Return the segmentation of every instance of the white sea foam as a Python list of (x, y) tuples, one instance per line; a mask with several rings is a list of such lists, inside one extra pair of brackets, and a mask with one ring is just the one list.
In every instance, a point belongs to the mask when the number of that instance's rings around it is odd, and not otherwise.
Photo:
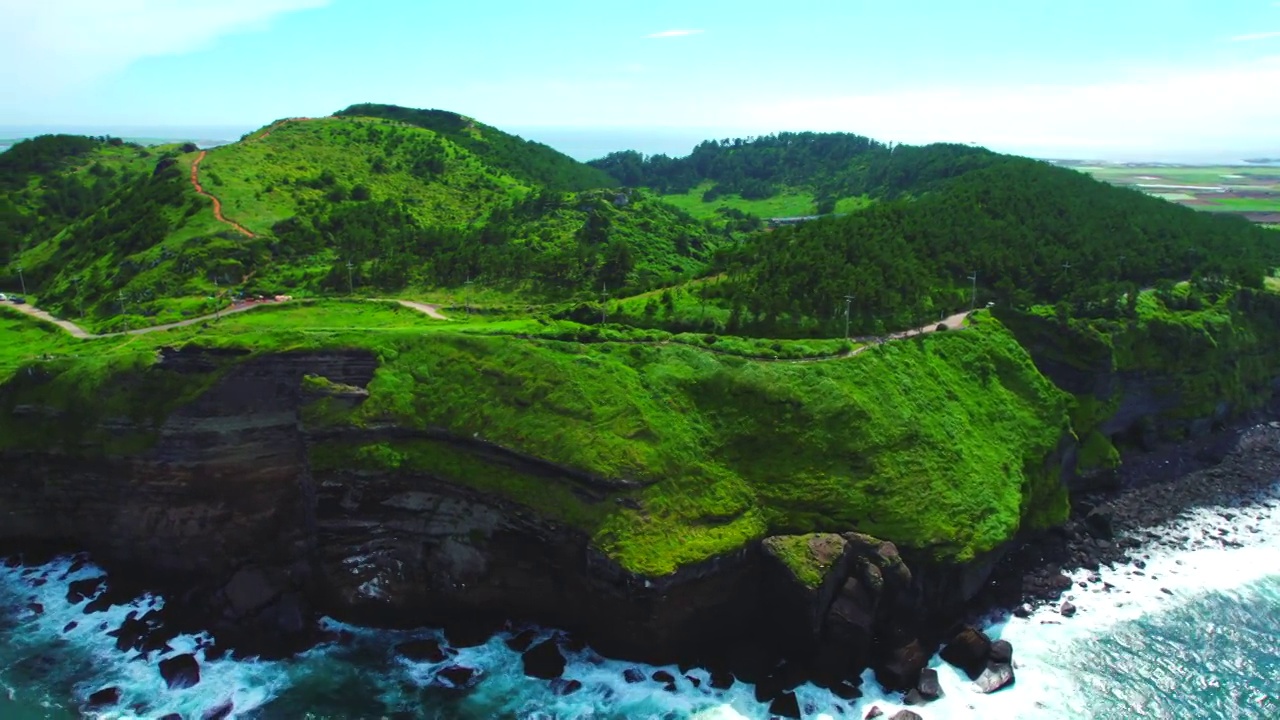
[[(230, 701), (234, 702), (233, 718), (263, 705), (287, 680), (280, 663), (240, 662), (227, 659), (208, 661), (197, 647), (199, 636), (180, 636), (168, 643), (173, 650), (144, 659), (139, 651), (120, 652), (108, 632), (117, 629), (131, 611), (139, 616), (163, 606), (163, 598), (148, 595), (126, 604), (88, 615), (83, 611), (89, 600), (71, 604), (66, 598), (70, 582), (102, 576), (102, 570), (90, 564), (71, 572), (73, 559), (61, 558), (38, 568), (0, 568), (0, 589), (9, 601), (21, 604), (38, 603), (44, 610), (38, 614), (28, 610), (20, 621), (21, 631), (9, 636), (7, 652), (14, 655), (56, 653), (60, 656), (71, 653), (92, 663), (92, 672), (74, 682), (74, 707), (100, 688), (117, 687), (122, 693), (118, 706), (88, 714), (101, 720), (131, 720), (135, 718), (157, 718), (173, 712), (193, 718)], [(200, 663), (201, 681), (189, 689), (170, 691), (157, 668), (160, 660), (186, 653), (194, 653)]]
[[(338, 644), (317, 648), (290, 662), (205, 661), (197, 637), (183, 636), (171, 641), (172, 652), (140, 662), (138, 652), (120, 653), (106, 631), (117, 628), (131, 610), (141, 615), (163, 603), (153, 596), (86, 616), (83, 603), (66, 603), (67, 583), (102, 573), (90, 565), (68, 574), (72, 561), (63, 559), (35, 569), (0, 569), (0, 604), (21, 608), (31, 601), (44, 605), (41, 615), (25, 610), (5, 652), (20, 657), (25, 646), (35, 653), (53, 652), (59, 642), (92, 661), (93, 671), (75, 676), (72, 709), (99, 688), (115, 686), (123, 691), (119, 706), (99, 713), (100, 720), (155, 718), (172, 712), (193, 718), (232, 699), (237, 717), (261, 708), (306, 683), (325, 688), (334, 676), (357, 677), (371, 704), (414, 713), (432, 701), (419, 690), (432, 686), (441, 670), (454, 664), (477, 670), (479, 683), (464, 695), (448, 695), (461, 706), (466, 717), (583, 718), (758, 720), (769, 717), (768, 708), (755, 700), (753, 686), (739, 682), (726, 691), (711, 689), (709, 673), (698, 668), (682, 674), (677, 667), (652, 667), (603, 658), (590, 650), (568, 653), (564, 678), (581, 682), (583, 687), (570, 695), (557, 695), (552, 684), (524, 677), (519, 654), (508, 648), (503, 634), (435, 665), (393, 657), (391, 647), (410, 638), (443, 637), (433, 631), (399, 632), (364, 629), (326, 620), (329, 628), (354, 636), (354, 649)], [(934, 658), (945, 698), (917, 711), (928, 720), (967, 720), (981, 718), (1091, 718), (1090, 694), (1100, 690), (1082, 684), (1074, 652), (1086, 642), (1124, 623), (1164, 613), (1212, 592), (1249, 593), (1251, 584), (1280, 570), (1280, 485), (1257, 502), (1243, 507), (1201, 509), (1161, 530), (1162, 537), (1188, 536), (1187, 547), (1150, 546), (1134, 552), (1146, 564), (1101, 568), (1097, 583), (1089, 583), (1087, 570), (1074, 574), (1071, 601), (1079, 608), (1074, 619), (1063, 619), (1056, 605), (1043, 608), (1027, 619), (1005, 619), (989, 626), (988, 634), (1013, 642), (1017, 684), (991, 696), (980, 694), (962, 673)], [(819, 688), (805, 685), (795, 691), (806, 720), (861, 719), (875, 705), (889, 716), (901, 708), (900, 696), (883, 693), (869, 671), (863, 679), (864, 698), (848, 703)], [(201, 683), (184, 691), (169, 691), (157, 669), (158, 659), (192, 651), (201, 661)], [(674, 693), (651, 676), (661, 670), (676, 677)], [(643, 672), (645, 680), (628, 684), (623, 674), (632, 667)], [(74, 620), (78, 625), (65, 633), (63, 627)], [(305, 692), (293, 702), (307, 703)]]

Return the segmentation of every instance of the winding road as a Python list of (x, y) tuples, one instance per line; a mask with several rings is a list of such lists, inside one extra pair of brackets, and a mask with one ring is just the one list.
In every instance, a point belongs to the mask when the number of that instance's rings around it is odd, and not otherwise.
[[(260, 307), (278, 304), (278, 301), (267, 300), (239, 303), (217, 313), (190, 318), (180, 321), (119, 332), (100, 334), (90, 333), (71, 321), (57, 318), (45, 311), (28, 304), (16, 304), (6, 301), (0, 302), (0, 306), (8, 307), (29, 316), (58, 326), (74, 337), (81, 339), (96, 339), (146, 334), (191, 326), (212, 320), (216, 320), (223, 316), (244, 312)], [(439, 310), (439, 305), (403, 300), (394, 300), (401, 305), (422, 313), (436, 320), (449, 320)], [(373, 299), (377, 301), (388, 302), (387, 300)]]
[[(29, 304), (0, 303), (29, 316), (58, 326), (78, 339), (95, 339), (146, 334), (195, 325), (259, 307), (276, 304), (277, 301), (266, 300), (240, 303), (218, 313), (205, 315), (171, 323), (118, 332), (101, 334), (90, 333), (69, 320), (60, 319)], [(791, 358), (748, 356), (707, 347), (695, 346), (699, 349), (717, 354), (766, 362), (812, 363), (851, 358), (883, 342), (908, 338), (933, 332), (942, 324), (950, 330), (963, 329), (970, 312), (961, 312), (948, 317), (939, 322), (879, 337), (855, 338), (861, 345), (851, 350), (838, 354), (805, 358)], [(446, 321), (450, 319), (441, 313), (439, 305), (399, 299), (370, 298), (375, 302), (395, 302), (402, 306), (424, 314), (433, 319)], [(615, 341), (627, 344), (658, 345), (672, 344), (671, 340), (661, 341)], [(533, 337), (515, 335), (529, 339)]]

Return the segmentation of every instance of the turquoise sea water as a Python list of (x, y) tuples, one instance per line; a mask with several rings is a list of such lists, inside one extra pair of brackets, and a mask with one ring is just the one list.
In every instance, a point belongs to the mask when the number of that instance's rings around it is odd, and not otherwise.
[[(565, 677), (583, 683), (575, 693), (559, 695), (555, 684), (523, 677), (518, 655), (506, 647), (500, 635), (437, 666), (396, 657), (390, 648), (412, 637), (443, 637), (431, 630), (395, 633), (330, 624), (349, 633), (349, 643), (319, 647), (289, 662), (203, 661), (201, 682), (188, 690), (168, 691), (153, 659), (118, 651), (110, 632), (132, 611), (141, 614), (164, 601), (150, 597), (94, 615), (66, 602), (67, 583), (102, 573), (91, 565), (72, 572), (69, 557), (38, 567), (0, 569), (0, 719), (80, 718), (89, 695), (105, 686), (122, 689), (120, 704), (88, 715), (102, 719), (158, 718), (172, 712), (195, 720), (231, 701), (232, 717), (277, 720), (304, 718), (619, 718), (734, 720), (769, 717), (749, 686), (740, 684), (726, 691), (710, 691), (706, 672), (663, 668), (679, 678), (674, 694), (652, 679), (628, 685), (622, 673), (635, 665), (603, 658), (588, 650), (571, 654)], [(1016, 686), (992, 696), (979, 695), (959, 673), (936, 661), (947, 697), (918, 711), (927, 720), (970, 718), (1280, 718), (1280, 493), (1272, 492), (1246, 508), (1232, 508), (1226, 518), (1213, 508), (1199, 511), (1177, 525), (1194, 538), (1187, 548), (1145, 550), (1145, 567), (1104, 568), (1101, 583), (1086, 583), (1072, 593), (1080, 613), (1067, 621), (1051, 606), (1026, 619), (995, 621), (987, 630), (1015, 644)], [(806, 718), (863, 717), (873, 704), (893, 714), (897, 699), (883, 695), (868, 676), (863, 699), (849, 704), (811, 686), (797, 690)], [(479, 682), (467, 690), (450, 689), (439, 674), (451, 664), (475, 669)], [(199, 638), (182, 637), (165, 656), (196, 650)]]

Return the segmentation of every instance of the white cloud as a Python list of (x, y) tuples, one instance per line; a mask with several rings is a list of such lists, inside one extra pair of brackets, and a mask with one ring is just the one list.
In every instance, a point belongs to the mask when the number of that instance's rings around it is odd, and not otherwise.
[(1274, 31), (1270, 32), (1264, 32), (1245, 34), (1232, 37), (1230, 41), (1237, 42), (1241, 42), (1261, 40), (1280, 37), (1280, 31)]
[(998, 149), (1035, 154), (1106, 157), (1117, 153), (1186, 151), (1205, 152), (1276, 147), (1275, 127), (1280, 126), (1280, 106), (1268, 88), (1280, 87), (1280, 56), (1236, 65), (1187, 69), (1157, 68), (1108, 81), (1089, 84), (1048, 84), (1017, 86), (982, 85), (891, 91), (885, 93), (772, 100), (766, 104), (749, 103), (731, 115), (748, 127), (769, 130), (846, 130), (885, 140), (913, 143), (941, 141), (974, 142)]
[(0, 4), (0, 83), (10, 98), (50, 96), (119, 71), (134, 62), (147, 57), (179, 54), (201, 49), (220, 36), (237, 31), (262, 29), (270, 19), (280, 14), (326, 5), (330, 0), (111, 0), (6, 0)]
[(660, 39), (680, 37), (702, 34), (705, 30), (697, 29), (673, 29), (664, 31), (652, 33), (644, 36), (645, 39)]

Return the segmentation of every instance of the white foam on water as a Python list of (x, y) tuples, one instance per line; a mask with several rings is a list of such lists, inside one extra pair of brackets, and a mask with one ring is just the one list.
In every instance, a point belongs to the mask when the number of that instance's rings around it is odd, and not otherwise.
[[(234, 704), (232, 719), (260, 707), (286, 684), (287, 678), (281, 663), (221, 659), (208, 662), (198, 644), (207, 637), (184, 635), (169, 641), (170, 651), (145, 658), (138, 651), (120, 652), (109, 632), (118, 628), (132, 611), (138, 616), (163, 607), (163, 598), (150, 595), (88, 615), (84, 611), (88, 599), (72, 604), (67, 601), (68, 585), (73, 582), (103, 576), (102, 569), (87, 563), (72, 571), (74, 559), (67, 556), (35, 568), (0, 568), (0, 596), (7, 604), (23, 606), (34, 601), (44, 607), (41, 613), (25, 610), (15, 631), (8, 633), (8, 652), (14, 656), (45, 655), (60, 663), (83, 662), (91, 664), (92, 671), (73, 688), (74, 708), (84, 703), (93, 692), (113, 686), (121, 690), (121, 700), (116, 706), (85, 714), (100, 720), (132, 720), (136, 718), (157, 718), (173, 712), (188, 717), (197, 717), (232, 700)], [(158, 668), (160, 660), (192, 652), (200, 662), (200, 681), (194, 687), (170, 691)], [(74, 621), (75, 627), (64, 629)]]
[[(389, 710), (434, 711), (419, 691), (432, 686), (441, 670), (456, 665), (477, 670), (478, 685), (451, 698), (471, 717), (505, 716), (533, 720), (557, 718), (627, 718), (631, 720), (763, 720), (769, 717), (768, 706), (755, 701), (753, 685), (737, 683), (727, 690), (714, 690), (706, 670), (648, 666), (603, 658), (589, 649), (566, 653), (565, 679), (583, 683), (572, 695), (557, 695), (554, 684), (525, 677), (520, 655), (504, 644), (509, 634), (500, 634), (479, 647), (463, 648), (443, 663), (416, 662), (393, 656), (393, 646), (408, 639), (444, 636), (431, 630), (405, 632), (365, 629), (327, 620), (328, 629), (348, 633), (374, 656), (346, 655), (343, 645), (321, 646), (290, 661), (205, 661), (198, 636), (181, 636), (170, 643), (172, 651), (144, 662), (136, 652), (121, 653), (105, 630), (118, 628), (130, 611), (140, 614), (162, 606), (162, 599), (148, 596), (104, 612), (85, 615), (83, 603), (66, 603), (67, 583), (102, 574), (91, 565), (70, 573), (71, 559), (60, 559), (39, 568), (0, 568), (0, 603), (20, 608), (33, 601), (45, 606), (42, 615), (26, 611), (9, 641), (45, 651), (58, 637), (97, 666), (72, 692), (78, 704), (99, 688), (115, 686), (122, 690), (121, 704), (96, 715), (101, 720), (156, 718), (171, 712), (195, 718), (231, 699), (235, 717), (253, 713), (309, 675), (322, 679), (339, 662), (356, 671)], [(916, 711), (928, 720), (973, 720), (994, 718), (1089, 718), (1090, 688), (1082, 686), (1071, 653), (1074, 645), (1126, 622), (1170, 610), (1210, 592), (1249, 593), (1251, 583), (1280, 571), (1280, 489), (1279, 485), (1248, 506), (1200, 509), (1158, 531), (1160, 537), (1186, 536), (1185, 547), (1148, 546), (1132, 552), (1146, 564), (1101, 568), (1098, 583), (1089, 583), (1087, 570), (1071, 575), (1078, 584), (1068, 593), (1079, 610), (1073, 619), (1062, 618), (1056, 605), (1044, 607), (1027, 619), (1004, 619), (987, 628), (989, 635), (1013, 642), (1016, 685), (990, 696), (979, 693), (962, 673), (935, 658), (933, 662), (946, 697)], [(884, 693), (868, 670), (862, 681), (863, 698), (850, 702), (809, 684), (795, 690), (806, 720), (862, 719), (874, 705), (890, 716), (903, 707), (900, 695)], [(192, 651), (201, 661), (201, 683), (187, 690), (169, 691), (158, 671), (159, 659)], [(676, 678), (674, 693), (651, 677), (662, 670)], [(643, 673), (645, 680), (628, 684), (623, 673), (632, 667)], [(538, 640), (554, 637), (552, 631), (541, 631)], [(63, 627), (74, 620), (78, 626), (64, 633)]]

